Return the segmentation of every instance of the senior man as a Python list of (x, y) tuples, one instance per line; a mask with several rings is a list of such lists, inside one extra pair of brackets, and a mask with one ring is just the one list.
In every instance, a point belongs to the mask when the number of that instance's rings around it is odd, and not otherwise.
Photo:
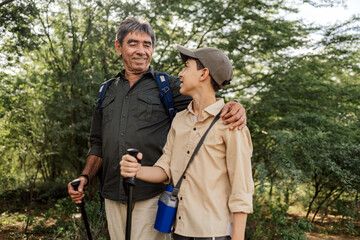
[[(140, 21), (136, 18), (128, 18), (121, 23), (116, 34), (115, 49), (122, 58), (124, 68), (116, 77), (107, 89), (100, 108), (96, 107), (94, 111), (90, 139), (91, 145), (84, 170), (79, 178), (81, 182), (76, 192), (69, 182), (68, 187), (68, 192), (74, 203), (80, 203), (84, 195), (83, 189), (96, 174), (102, 165), (103, 169), (103, 184), (102, 195), (105, 199), (105, 206), (108, 228), (111, 239), (122, 239), (125, 235), (127, 197), (123, 185), (124, 180), (120, 174), (120, 168), (119, 164), (122, 155), (126, 154), (127, 148), (139, 148), (143, 154), (142, 165), (151, 167), (162, 154), (162, 149), (165, 144), (167, 135), (171, 122), (161, 101), (158, 87), (155, 78), (155, 73), (150, 64), (155, 47), (155, 34), (149, 23), (144, 21)], [(155, 240), (170, 239), (169, 235), (156, 231), (153, 227), (157, 209), (157, 201), (160, 193), (164, 192), (164, 185), (145, 182), (138, 180), (133, 195), (134, 204), (132, 216), (133, 220), (131, 235), (133, 239), (142, 240)], [(221, 116), (226, 124), (232, 123), (229, 128), (244, 127), (246, 123), (245, 111), (240, 103), (230, 102), (225, 106)], [(177, 77), (169, 76), (169, 81), (176, 109), (180, 111), (186, 108), (192, 98), (179, 94), (180, 82)]]

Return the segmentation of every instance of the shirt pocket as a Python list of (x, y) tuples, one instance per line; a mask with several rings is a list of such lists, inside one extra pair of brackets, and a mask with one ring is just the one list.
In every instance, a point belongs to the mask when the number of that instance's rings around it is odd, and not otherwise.
[(163, 111), (164, 108), (161, 102), (160, 97), (152, 94), (153, 93), (149, 93), (147, 94), (143, 93), (138, 95), (138, 111), (139, 119), (147, 120), (151, 120), (154, 113), (161, 111)]
[(115, 96), (105, 96), (101, 105), (102, 115), (102, 123), (104, 124), (108, 122), (113, 118), (114, 112), (114, 108), (112, 103), (114, 102)]

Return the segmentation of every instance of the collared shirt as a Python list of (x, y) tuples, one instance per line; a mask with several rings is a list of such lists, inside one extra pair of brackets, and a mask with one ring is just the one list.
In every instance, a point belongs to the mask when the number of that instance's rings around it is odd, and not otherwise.
[[(189, 166), (182, 182), (178, 196), (179, 202), (175, 225), (175, 233), (183, 236), (200, 237), (213, 237), (230, 235), (231, 215), (235, 212), (252, 213), (252, 197), (254, 189), (251, 166), (252, 144), (250, 133), (247, 127), (240, 130), (229, 130), (229, 125), (224, 125), (220, 119), (213, 126), (206, 137), (203, 144)], [(173, 121), (162, 156), (155, 165), (164, 169), (169, 178), (176, 185), (200, 139), (216, 115), (225, 106), (222, 99), (204, 109), (202, 113), (203, 119), (194, 121), (194, 114), (191, 109), (192, 103), (189, 104), (188, 109), (178, 113)]]
[[(97, 107), (95, 108), (91, 130), (90, 139), (91, 146), (88, 155), (95, 155), (103, 158), (103, 185), (102, 195), (105, 198), (126, 203), (127, 199), (123, 186), (123, 179), (120, 174), (120, 168), (119, 163), (121, 159), (122, 155), (126, 154), (128, 148), (135, 148), (140, 150), (143, 154), (142, 165), (147, 166), (152, 166), (161, 155), (162, 151), (171, 122), (163, 104), (160, 98), (160, 92), (155, 79), (155, 73), (151, 67), (137, 82), (135, 82), (130, 89), (129, 81), (125, 77), (125, 70), (119, 73), (116, 79), (108, 88), (102, 102), (102, 118)], [(142, 200), (151, 198), (161, 193), (164, 189), (164, 185), (145, 182), (136, 179), (136, 188), (134, 188), (134, 201)], [(190, 97), (181, 95), (179, 91), (180, 87), (180, 82), (178, 78), (169, 76), (169, 82), (177, 111), (184, 110), (191, 100)]]

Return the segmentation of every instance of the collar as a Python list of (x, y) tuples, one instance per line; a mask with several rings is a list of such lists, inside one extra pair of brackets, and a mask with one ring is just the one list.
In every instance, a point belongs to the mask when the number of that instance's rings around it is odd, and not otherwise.
[[(221, 111), (225, 104), (224, 99), (220, 98), (217, 98), (215, 103), (212, 104), (207, 107), (202, 111), (207, 114), (204, 114), (204, 117), (208, 117), (210, 115), (215, 116)], [(194, 114), (192, 107), (193, 101), (193, 99), (189, 104), (187, 108), (187, 110), (193, 114)]]
[[(149, 75), (147, 76), (152, 76), (155, 80), (155, 72), (151, 66), (149, 66), (148, 70), (144, 73), (143, 74), (141, 78), (144, 76)], [(123, 79), (125, 79), (125, 69), (123, 69), (123, 70), (119, 72), (116, 76), (116, 78), (120, 78), (119, 77)]]

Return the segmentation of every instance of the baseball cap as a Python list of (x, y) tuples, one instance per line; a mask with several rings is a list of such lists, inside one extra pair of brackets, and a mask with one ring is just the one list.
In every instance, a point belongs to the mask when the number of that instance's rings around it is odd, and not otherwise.
[(212, 47), (208, 47), (200, 48), (196, 50), (192, 51), (178, 45), (177, 48), (180, 53), (181, 57), (184, 62), (190, 57), (191, 58), (197, 59), (202, 63), (205, 68), (208, 68), (211, 76), (221, 89), (225, 85), (229, 84), (232, 79), (233, 75), (232, 65), (229, 59), (226, 54), (222, 51), (216, 48)]

